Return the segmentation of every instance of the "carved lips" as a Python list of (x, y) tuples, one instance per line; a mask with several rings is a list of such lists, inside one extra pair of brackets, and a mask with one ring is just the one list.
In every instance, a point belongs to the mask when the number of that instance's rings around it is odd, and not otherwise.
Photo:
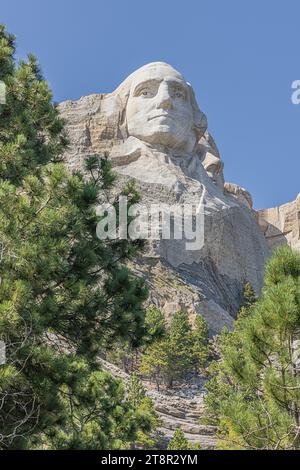
[(160, 114), (153, 116), (149, 117), (148, 120), (148, 121), (158, 118), (169, 118), (173, 119), (171, 115), (168, 113), (160, 113)]

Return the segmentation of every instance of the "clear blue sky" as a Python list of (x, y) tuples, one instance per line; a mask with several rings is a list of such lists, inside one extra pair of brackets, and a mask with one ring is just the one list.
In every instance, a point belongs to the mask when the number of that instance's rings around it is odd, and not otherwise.
[(0, 19), (17, 38), (19, 57), (24, 57), (29, 50), (37, 55), (54, 93), (55, 100), (76, 99), (83, 95), (100, 92), (110, 92), (131, 72), (141, 65), (153, 61), (165, 61), (177, 68), (194, 87), (199, 104), (208, 117), (209, 129), (216, 141), (225, 164), (225, 179), (246, 187), (252, 194), (257, 208), (274, 206), (294, 199), (300, 191), (300, 131), (300, 105), (296, 106), (291, 103), (291, 83), (300, 78), (300, 2), (296, 0), (275, 1), (267, 0), (147, 0), (0, 0)]

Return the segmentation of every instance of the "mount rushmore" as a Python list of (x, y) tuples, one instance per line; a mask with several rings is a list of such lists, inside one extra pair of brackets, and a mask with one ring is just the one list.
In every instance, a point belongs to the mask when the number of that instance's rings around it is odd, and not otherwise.
[(191, 316), (201, 313), (208, 322), (211, 334), (219, 333), (224, 325), (230, 327), (241, 303), (244, 283), (249, 281), (258, 293), (261, 289), (265, 263), (273, 247), (286, 242), (299, 249), (299, 225), (300, 199), (279, 208), (257, 211), (253, 209), (251, 194), (236, 184), (224, 182), (223, 163), (214, 140), (209, 133), (206, 116), (199, 107), (192, 87), (179, 72), (166, 63), (156, 62), (142, 67), (125, 79), (116, 90), (108, 94), (95, 94), (83, 97), (76, 101), (65, 101), (59, 105), (60, 112), (65, 121), (70, 143), (65, 158), (71, 171), (79, 170), (84, 171), (84, 163), (89, 154), (108, 155), (114, 170), (118, 174), (116, 192), (120, 191), (130, 179), (134, 179), (141, 194), (143, 204), (161, 203), (179, 207), (185, 204), (197, 205), (202, 199), (204, 218), (204, 244), (199, 250), (187, 250), (183, 240), (176, 239), (148, 241), (143, 252), (132, 264), (132, 269), (147, 280), (150, 290), (150, 301), (161, 308), (169, 315), (180, 308), (188, 310)]

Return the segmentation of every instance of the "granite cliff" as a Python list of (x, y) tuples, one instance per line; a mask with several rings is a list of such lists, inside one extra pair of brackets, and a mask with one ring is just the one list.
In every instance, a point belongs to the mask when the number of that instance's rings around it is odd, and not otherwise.
[(297, 251), (300, 251), (300, 193), (295, 200), (277, 207), (260, 210), (257, 212), (258, 216), (258, 222), (271, 249), (278, 247), (278, 246), (287, 244)]
[(118, 175), (117, 192), (130, 179), (134, 178), (142, 195), (142, 202), (147, 205), (155, 204), (168, 205), (179, 210), (184, 205), (201, 206), (204, 223), (200, 228), (203, 238), (201, 247), (191, 250), (187, 249), (186, 239), (171, 239), (149, 240), (145, 251), (132, 267), (138, 274), (147, 277), (151, 292), (150, 300), (170, 314), (181, 308), (188, 310), (192, 316), (200, 313), (206, 318), (212, 335), (218, 333), (224, 325), (230, 327), (240, 305), (243, 285), (248, 280), (258, 293), (261, 289), (264, 265), (269, 253), (269, 248), (257, 221), (250, 194), (238, 185), (224, 182), (222, 161), (215, 143), (208, 131), (206, 117), (197, 104), (193, 90), (180, 73), (165, 63), (153, 63), (143, 67), (128, 77), (113, 93), (91, 95), (75, 101), (67, 101), (59, 105), (60, 112), (66, 123), (70, 145), (65, 157), (70, 170), (83, 170), (85, 158), (92, 154), (108, 154)]
[[(134, 179), (142, 196), (142, 203), (148, 207), (152, 204), (169, 205), (176, 211), (186, 204), (200, 207), (202, 224), (197, 229), (202, 230), (201, 245), (198, 249), (187, 250), (186, 239), (148, 239), (144, 252), (129, 266), (136, 274), (145, 278), (150, 290), (149, 302), (163, 309), (168, 317), (181, 308), (187, 310), (192, 320), (199, 312), (207, 320), (211, 335), (217, 334), (224, 326), (231, 327), (241, 302), (241, 296), (244, 283), (248, 280), (259, 294), (262, 284), (265, 263), (273, 248), (282, 244), (288, 244), (300, 251), (300, 197), (292, 202), (279, 207), (257, 211), (253, 209), (252, 198), (248, 191), (236, 184), (224, 182), (223, 165), (216, 144), (208, 131), (206, 117), (197, 104), (192, 88), (178, 72), (165, 63), (154, 63), (143, 67), (131, 75), (111, 94), (94, 94), (75, 101), (66, 101), (59, 105), (60, 114), (65, 120), (70, 143), (65, 159), (70, 171), (83, 170), (86, 158), (91, 155), (108, 155), (118, 176), (114, 191), (117, 195), (130, 179)], [(215, 447), (215, 428), (199, 424), (203, 412), (203, 395), (205, 391), (205, 378), (198, 377), (174, 389), (156, 392), (145, 382), (149, 394), (154, 400), (156, 408), (162, 419), (162, 430), (166, 439), (170, 438), (177, 426), (181, 427), (190, 441), (200, 443), (205, 448)], [(126, 373), (103, 360), (103, 367), (126, 381)]]

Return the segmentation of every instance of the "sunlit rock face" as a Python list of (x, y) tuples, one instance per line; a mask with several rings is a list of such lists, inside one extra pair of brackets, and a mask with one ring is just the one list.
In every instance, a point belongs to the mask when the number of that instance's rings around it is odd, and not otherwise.
[(142, 202), (148, 205), (155, 203), (167, 204), (179, 207), (185, 204), (199, 205), (201, 200), (204, 213), (204, 244), (198, 250), (186, 250), (186, 240), (161, 240), (157, 242), (148, 242), (146, 250), (133, 265), (134, 270), (148, 279), (151, 288), (150, 299), (170, 315), (180, 308), (188, 309), (192, 316), (200, 312), (207, 319), (212, 333), (219, 332), (224, 325), (230, 326), (240, 304), (243, 284), (248, 280), (258, 292), (262, 284), (264, 264), (269, 252), (265, 239), (257, 223), (250, 194), (238, 185), (228, 184), (224, 185), (223, 164), (216, 146), (207, 129), (206, 117), (197, 104), (192, 87), (183, 76), (168, 64), (159, 62), (146, 65), (133, 73), (112, 93), (91, 95), (76, 101), (67, 101), (59, 105), (61, 114), (66, 121), (71, 146), (65, 155), (70, 170), (83, 170), (87, 155), (108, 153), (115, 170), (119, 174), (117, 191), (130, 179), (134, 178), (142, 195)]
[(275, 249), (282, 245), (289, 245), (291, 248), (300, 252), (300, 192), (294, 201), (279, 206), (258, 211), (258, 222), (262, 229), (266, 239), (271, 249)]
[(134, 73), (128, 84), (129, 92), (126, 107), (126, 122), (128, 135), (135, 137), (153, 146), (161, 146), (162, 148), (188, 152), (193, 152), (197, 138), (197, 134), (200, 138), (206, 126), (206, 121), (205, 117), (198, 108), (191, 88), (180, 74), (167, 64), (158, 64), (154, 63), (140, 69)]

